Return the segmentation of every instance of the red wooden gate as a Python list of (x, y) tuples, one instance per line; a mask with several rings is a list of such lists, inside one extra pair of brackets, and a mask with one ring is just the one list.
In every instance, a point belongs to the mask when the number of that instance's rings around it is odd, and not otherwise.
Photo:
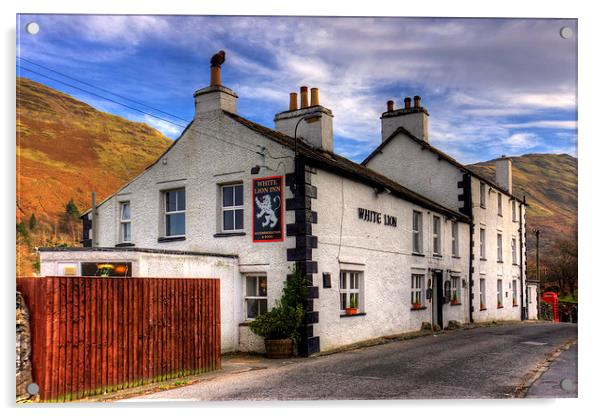
[(17, 278), (17, 289), (21, 292), (30, 311), (32, 350), (33, 378), (40, 388), (40, 399), (51, 401), (66, 401), (175, 377), (221, 369), (220, 294), (219, 279), (165, 278), (44, 277), (33, 278)]

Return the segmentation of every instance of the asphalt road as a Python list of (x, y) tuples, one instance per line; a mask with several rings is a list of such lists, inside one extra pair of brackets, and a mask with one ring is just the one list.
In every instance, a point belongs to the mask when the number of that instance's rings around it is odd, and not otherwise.
[(445, 333), (303, 360), (284, 366), (245, 372), (240, 374), (225, 374), (212, 380), (145, 396), (144, 399), (227, 400), (272, 400), (427, 399), (468, 398), (510, 398), (524, 376), (544, 361), (546, 355), (577, 336), (577, 326), (573, 324), (528, 324), (494, 326)]

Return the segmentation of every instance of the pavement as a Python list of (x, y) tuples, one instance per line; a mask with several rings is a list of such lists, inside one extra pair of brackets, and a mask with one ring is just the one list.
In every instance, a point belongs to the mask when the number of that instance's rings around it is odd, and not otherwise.
[[(284, 360), (270, 360), (257, 356), (232, 356), (224, 358), (222, 371), (207, 375), (186, 386), (133, 397), (122, 401), (190, 400), (195, 401), (276, 400), (425, 399), (509, 398), (516, 397), (519, 388), (526, 389), (545, 364), (549, 364), (549, 357), (568, 342), (577, 339), (577, 324), (524, 323), (523, 324), (491, 326), (467, 330), (447, 331), (427, 336), (315, 357)], [(570, 368), (577, 366), (567, 359), (564, 367), (550, 366), (550, 376), (541, 375), (536, 383), (549, 387), (548, 376), (555, 380), (569, 374)], [(535, 383), (527, 393), (535, 395), (540, 387)], [(543, 397), (565, 397), (556, 389), (547, 391), (557, 395)], [(569, 355), (577, 352), (577, 348), (567, 351)]]
[(528, 390), (525, 397), (530, 398), (578, 398), (578, 392), (577, 361), (578, 351), (577, 342), (567, 350), (563, 352), (551, 362), (548, 369), (534, 382)]

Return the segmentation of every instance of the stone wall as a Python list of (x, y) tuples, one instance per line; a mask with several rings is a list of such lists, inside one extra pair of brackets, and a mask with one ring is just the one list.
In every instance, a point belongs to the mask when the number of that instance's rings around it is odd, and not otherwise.
[(31, 395), (27, 391), (27, 385), (32, 382), (31, 344), (31, 336), (29, 322), (29, 313), (22, 295), (16, 291), (16, 401), (18, 402), (31, 399)]

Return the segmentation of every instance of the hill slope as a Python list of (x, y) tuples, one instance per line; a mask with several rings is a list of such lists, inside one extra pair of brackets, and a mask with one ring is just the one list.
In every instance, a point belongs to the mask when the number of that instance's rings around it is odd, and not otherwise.
[[(577, 159), (567, 154), (529, 154), (518, 157), (512, 157), (513, 171), (513, 193), (521, 197), (525, 195), (529, 206), (527, 210), (527, 244), (530, 258), (534, 259), (535, 240), (531, 231), (535, 229), (541, 229), (541, 248), (543, 261), (549, 256), (555, 243), (563, 239), (576, 239), (577, 215)], [(495, 180), (495, 160), (469, 166), (474, 170), (491, 180)]]
[[(29, 239), (32, 244), (74, 243), (81, 237), (73, 230), (65, 234), (65, 227), (60, 227), (60, 223), (64, 218), (66, 204), (72, 199), (77, 207), (85, 209), (91, 205), (91, 191), (96, 191), (98, 200), (105, 198), (152, 163), (173, 142), (156, 130), (142, 123), (133, 122), (117, 116), (102, 112), (63, 93), (25, 78), (17, 78), (17, 222), (28, 221), (33, 213), (44, 236), (40, 241), (35, 241), (36, 229), (24, 234), (34, 234)], [(17, 273), (31, 272), (23, 269)]]

